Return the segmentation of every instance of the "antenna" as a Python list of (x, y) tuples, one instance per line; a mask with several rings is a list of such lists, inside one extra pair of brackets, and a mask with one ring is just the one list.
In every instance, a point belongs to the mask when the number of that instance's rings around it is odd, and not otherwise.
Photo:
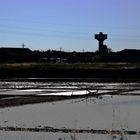
[(25, 44), (23, 42), (22, 47), (23, 48), (25, 48)]

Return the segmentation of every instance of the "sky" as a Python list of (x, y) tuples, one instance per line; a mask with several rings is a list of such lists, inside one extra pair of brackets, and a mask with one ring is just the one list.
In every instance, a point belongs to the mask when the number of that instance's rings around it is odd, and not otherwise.
[(94, 34), (101, 32), (108, 34), (108, 39), (104, 43), (114, 51), (119, 51), (125, 49), (140, 49), (140, 15), (139, 17), (140, 9), (140, 0), (0, 0), (0, 47), (22, 47), (23, 42), (29, 49), (35, 50), (40, 50), (44, 51), (49, 49), (52, 50), (60, 50), (60, 48), (64, 51), (96, 51), (98, 48), (98, 42), (94, 38)]

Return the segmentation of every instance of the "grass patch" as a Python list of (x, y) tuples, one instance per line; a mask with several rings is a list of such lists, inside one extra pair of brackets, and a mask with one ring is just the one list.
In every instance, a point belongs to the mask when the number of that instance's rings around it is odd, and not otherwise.
[(7, 69), (11, 70), (9, 69), (15, 70), (13, 69), (21, 70), (30, 69), (34, 70), (32, 69), (45, 70), (55, 70), (59, 69), (57, 70), (66, 69), (136, 69), (140, 68), (140, 63), (14, 63), (10, 64), (0, 64), (0, 69)]

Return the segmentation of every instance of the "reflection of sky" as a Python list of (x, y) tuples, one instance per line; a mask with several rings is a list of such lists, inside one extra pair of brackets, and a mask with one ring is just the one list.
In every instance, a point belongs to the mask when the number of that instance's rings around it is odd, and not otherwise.
[(120, 130), (124, 129), (129, 130), (139, 130), (140, 123), (139, 119), (140, 115), (139, 108), (140, 99), (139, 96), (135, 96), (131, 97), (127, 96), (112, 96), (114, 97), (107, 96), (103, 96), (103, 98), (102, 99), (96, 98), (78, 99), (68, 100), (50, 103), (36, 104), (22, 106), (16, 107), (6, 108), (0, 109), (0, 125), (7, 127), (5, 126), (31, 127), (35, 127), (41, 125), (42, 127), (47, 126), (49, 126), (59, 128), (65, 127), (68, 128), (74, 128), (75, 126), (75, 120), (77, 123), (76, 128), (85, 129), (108, 129), (112, 130), (113, 129)]
[(109, 40), (105, 43), (114, 50), (118, 50), (126, 48), (135, 48), (139, 49), (140, 41), (139, 42), (140, 35), (139, 31), (140, 23), (140, 19), (139, 15), (140, 11), (139, 4), (140, 6), (140, 0), (124, 0), (126, 1), (118, 0), (35, 0), (26, 0), (22, 1), (16, 0), (3, 0), (0, 4), (0, 41), (0, 45), (4, 46), (8, 46), (19, 47), (24, 41), (28, 48), (29, 47), (33, 49), (59, 49), (61, 46), (65, 51), (71, 50), (75, 50), (82, 51), (83, 49), (91, 51), (97, 49), (97, 42), (93, 38), (95, 33), (102, 31), (109, 34)]

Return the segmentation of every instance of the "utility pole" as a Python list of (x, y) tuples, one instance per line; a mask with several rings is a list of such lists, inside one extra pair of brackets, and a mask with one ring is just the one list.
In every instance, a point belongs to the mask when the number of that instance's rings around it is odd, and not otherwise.
[(22, 47), (23, 48), (25, 48), (25, 44), (23, 42)]

